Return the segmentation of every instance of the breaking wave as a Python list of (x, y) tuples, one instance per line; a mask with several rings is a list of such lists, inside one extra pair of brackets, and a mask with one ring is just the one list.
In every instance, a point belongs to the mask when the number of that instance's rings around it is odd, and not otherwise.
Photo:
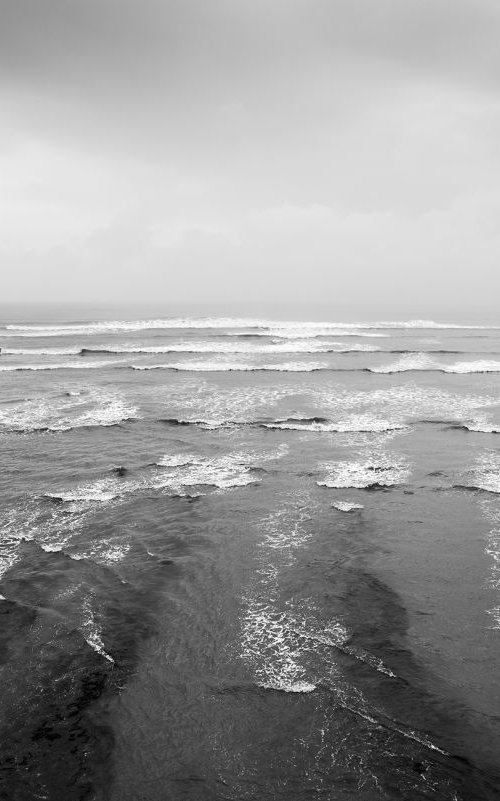
[(478, 458), (473, 468), (464, 477), (464, 483), (455, 486), (458, 488), (477, 490), (498, 494), (500, 494), (500, 454), (492, 451), (484, 454)]
[(325, 479), (316, 483), (320, 486), (343, 489), (349, 488), (368, 489), (382, 488), (400, 485), (406, 481), (409, 475), (409, 468), (401, 459), (391, 458), (386, 455), (376, 455), (362, 462), (348, 461), (342, 461), (323, 465), (323, 469), (328, 472)]
[[(112, 345), (104, 345), (93, 348), (87, 347), (77, 351), (80, 355), (103, 354), (150, 354), (157, 355), (173, 353), (181, 353), (194, 354), (199, 353), (248, 354), (312, 353), (342, 353), (375, 352), (379, 351), (379, 347), (363, 344), (355, 344), (347, 348), (340, 343), (331, 342), (313, 341), (306, 339), (297, 339), (297, 340), (266, 344), (257, 344), (253, 342), (217, 341), (207, 341), (199, 342), (187, 341), (165, 345), (144, 346)], [(25, 351), (26, 354), (35, 351)]]
[(363, 505), (355, 502), (345, 501), (339, 501), (332, 503), (332, 507), (342, 512), (349, 512), (362, 509), (364, 508)]
[(391, 364), (364, 368), (373, 373), (389, 374), (410, 371), (432, 371), (446, 373), (456, 374), (500, 372), (500, 362), (496, 361), (480, 360), (469, 362), (460, 362), (450, 365), (439, 364), (430, 357), (428, 353), (422, 352), (416, 353), (408, 353), (396, 363)]
[(75, 369), (96, 369), (112, 365), (116, 365), (116, 363), (108, 361), (104, 362), (90, 362), (79, 361), (81, 362), (61, 363), (52, 364), (50, 363), (42, 364), (20, 365), (0, 365), (0, 371), (8, 372), (31, 371), (45, 371), (52, 370)]
[(2, 335), (21, 336), (53, 336), (98, 334), (105, 332), (117, 333), (127, 331), (139, 331), (161, 329), (238, 329), (266, 331), (272, 335), (279, 336), (275, 331), (299, 332), (306, 330), (327, 331), (351, 332), (382, 329), (496, 330), (500, 327), (496, 325), (482, 325), (438, 322), (425, 320), (354, 322), (339, 322), (285, 321), (250, 318), (208, 317), (179, 317), (172, 318), (133, 320), (93, 321), (78, 323), (71, 322), (56, 324), (9, 324), (3, 327)]
[(193, 497), (204, 495), (209, 491), (236, 488), (260, 482), (262, 477), (261, 463), (280, 458), (287, 448), (280, 448), (270, 452), (256, 452), (227, 454), (223, 456), (207, 457), (188, 454), (171, 454), (164, 457), (144, 476), (135, 478), (108, 477), (78, 485), (74, 488), (47, 492), (43, 496), (53, 502), (71, 504), (74, 510), (79, 511), (90, 505), (107, 503), (134, 493), (140, 493), (152, 490), (166, 490), (175, 495)]
[(380, 432), (398, 430), (406, 428), (405, 425), (399, 422), (390, 422), (386, 420), (374, 418), (369, 415), (355, 415), (351, 417), (337, 422), (333, 422), (323, 418), (289, 418), (282, 420), (261, 423), (262, 427), (273, 429), (314, 431), (321, 432), (340, 432), (344, 433), (351, 432)]
[(0, 427), (10, 431), (23, 432), (45, 431), (60, 432), (78, 428), (99, 426), (108, 427), (137, 417), (137, 408), (127, 404), (120, 394), (95, 388), (79, 392), (67, 393), (57, 396), (53, 395), (19, 402), (0, 409)]

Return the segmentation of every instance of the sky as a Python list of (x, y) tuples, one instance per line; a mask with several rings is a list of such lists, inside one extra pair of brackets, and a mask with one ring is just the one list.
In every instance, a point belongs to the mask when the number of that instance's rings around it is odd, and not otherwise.
[(452, 310), (496, 306), (500, 288), (500, 7), (498, 0), (47, 0), (4, 0), (0, 5), (0, 256), (3, 301), (71, 301), (197, 303), (281, 302), (401, 308)]

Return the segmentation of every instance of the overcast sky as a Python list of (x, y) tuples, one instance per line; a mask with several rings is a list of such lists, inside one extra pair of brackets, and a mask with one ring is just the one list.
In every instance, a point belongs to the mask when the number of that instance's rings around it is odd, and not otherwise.
[(392, 302), (452, 307), (499, 302), (500, 282), (500, 2), (494, 0), (5, 0), (0, 5), (0, 248), (3, 300), (213, 300), (262, 299)]

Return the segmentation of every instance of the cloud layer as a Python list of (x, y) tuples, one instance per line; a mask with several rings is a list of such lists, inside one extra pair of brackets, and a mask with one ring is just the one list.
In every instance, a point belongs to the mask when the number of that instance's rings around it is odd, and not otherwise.
[(173, 300), (259, 299), (264, 292), (293, 301), (331, 298), (345, 302), (393, 300), (396, 310), (404, 287), (412, 287), (414, 303), (426, 304), (432, 291), (434, 304), (445, 309), (469, 303), (479, 305), (500, 288), (496, 267), (499, 245), (495, 224), (500, 206), (499, 126), (500, 6), (491, 0), (293, 0), (209, 0), (146, 0), (140, 3), (123, 0), (18, 0), (3, 10), (0, 31), (0, 175), (0, 255), (5, 266), (4, 299), (122, 300), (167, 298)]

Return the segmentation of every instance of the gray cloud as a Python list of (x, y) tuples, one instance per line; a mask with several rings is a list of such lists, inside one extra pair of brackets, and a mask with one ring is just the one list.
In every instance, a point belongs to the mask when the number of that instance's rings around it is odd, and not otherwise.
[[(116, 292), (117, 278), (126, 275), (119, 290), (125, 299), (133, 296), (136, 276), (147, 272), (152, 294), (167, 288), (177, 296), (237, 293), (253, 279), (295, 298), (303, 291), (294, 274), (305, 268), (317, 279), (309, 289), (321, 296), (320, 282), (334, 291), (333, 273), (348, 293), (363, 284), (373, 293), (406, 275), (443, 273), (442, 301), (452, 304), (455, 290), (444, 289), (448, 272), (474, 270), (491, 282), (498, 244), (487, 223), (498, 199), (500, 172), (498, 154), (500, 50), (500, 7), (495, 0), (252, 0), (44, 0), (17, 0), (2, 7), (0, 31), (0, 168), (4, 189), (0, 203), (0, 231), (5, 262), (19, 265), (4, 289), (16, 298), (25, 291), (27, 275), (35, 292), (77, 297), (81, 283), (91, 298), (99, 282)], [(353, 286), (342, 269), (358, 271)]]

